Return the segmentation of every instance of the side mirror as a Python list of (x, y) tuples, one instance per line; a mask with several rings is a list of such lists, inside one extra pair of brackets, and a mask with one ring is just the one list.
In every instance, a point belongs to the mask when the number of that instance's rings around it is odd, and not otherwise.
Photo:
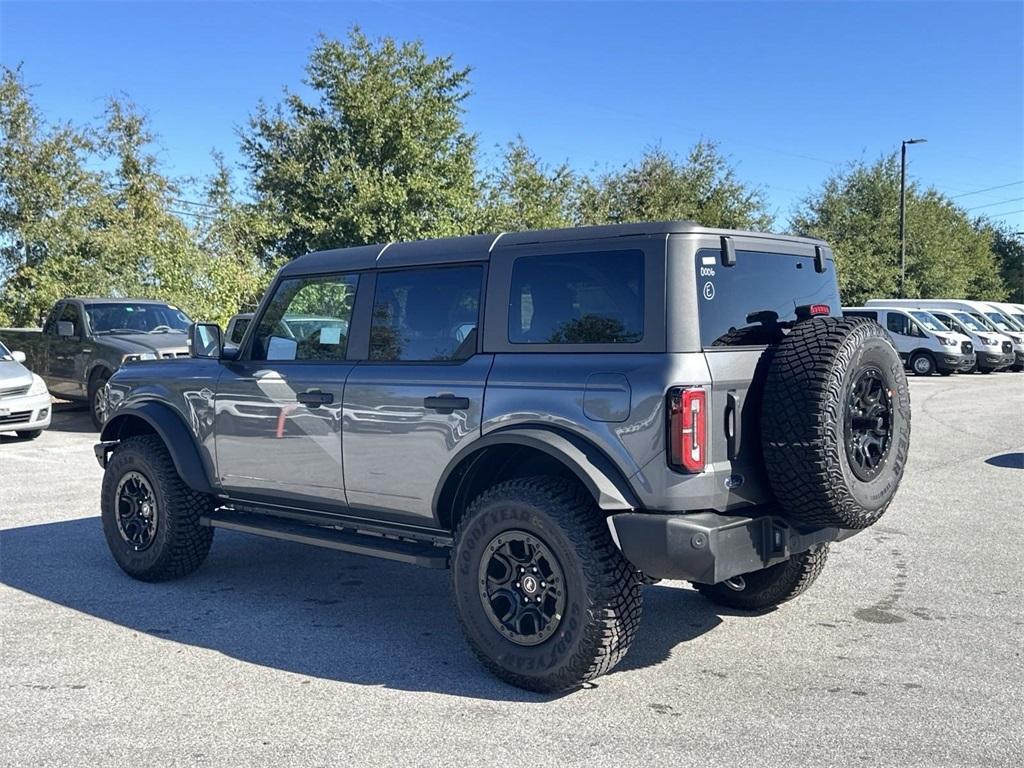
[(192, 358), (215, 359), (220, 359), (222, 350), (221, 328), (217, 325), (210, 323), (193, 323), (190, 328), (188, 337), (190, 354)]
[(13, 351), (12, 356), (14, 361), (20, 363), (26, 363), (26, 354), (22, 351)]
[(71, 321), (57, 321), (57, 332), (59, 337), (75, 337), (75, 324)]

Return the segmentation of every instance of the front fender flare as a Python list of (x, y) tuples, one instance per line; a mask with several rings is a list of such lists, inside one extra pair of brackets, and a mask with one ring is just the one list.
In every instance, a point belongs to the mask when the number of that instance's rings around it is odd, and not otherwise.
[(123, 406), (104, 426), (100, 436), (102, 442), (97, 448), (97, 457), (101, 456), (101, 448), (104, 444), (118, 441), (131, 434), (130, 427), (132, 420), (139, 419), (147, 424), (163, 441), (182, 480), (193, 490), (204, 493), (214, 493), (208, 472), (192, 434), (182, 418), (170, 406), (152, 401), (144, 401)]
[(600, 508), (606, 511), (621, 511), (638, 509), (640, 504), (623, 474), (604, 453), (585, 438), (548, 427), (514, 427), (490, 432), (474, 442), (453, 458), (442, 475), (434, 495), (433, 508), (437, 514), (442, 493), (452, 473), (468, 459), (472, 460), (475, 454), (491, 446), (504, 445), (520, 445), (538, 450), (554, 458), (570, 469), (591, 494)]

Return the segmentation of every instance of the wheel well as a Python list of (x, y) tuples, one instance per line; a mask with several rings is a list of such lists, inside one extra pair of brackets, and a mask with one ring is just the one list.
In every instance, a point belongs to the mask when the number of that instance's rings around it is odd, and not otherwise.
[(487, 488), (497, 483), (512, 479), (537, 475), (544, 475), (561, 477), (583, 485), (571, 469), (552, 455), (533, 447), (515, 444), (499, 444), (482, 448), (464, 459), (449, 475), (438, 497), (437, 512), (440, 525), (447, 530), (454, 530), (469, 503)]
[(133, 436), (147, 434), (158, 434), (155, 428), (146, 420), (137, 416), (128, 414), (115, 417), (104, 429), (104, 439), (117, 440), (122, 440)]
[(101, 374), (106, 373), (109, 377), (113, 373), (104, 365), (98, 363), (90, 372), (88, 378), (88, 385), (91, 386)]

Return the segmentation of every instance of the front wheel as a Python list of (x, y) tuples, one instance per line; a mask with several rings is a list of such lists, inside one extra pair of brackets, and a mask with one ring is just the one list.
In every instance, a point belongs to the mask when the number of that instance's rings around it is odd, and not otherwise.
[(88, 390), (88, 400), (91, 419), (95, 428), (101, 431), (106, 421), (108, 404), (106, 384), (110, 378), (110, 373), (102, 372), (93, 376), (89, 383)]
[(930, 354), (922, 352), (916, 354), (911, 358), (910, 367), (916, 375), (923, 376), (930, 376), (936, 371), (936, 365), (934, 359)]
[(803, 553), (794, 555), (784, 562), (768, 568), (739, 576), (714, 585), (694, 584), (696, 590), (713, 602), (731, 608), (752, 611), (767, 610), (800, 595), (814, 583), (824, 567), (828, 553), (828, 544), (820, 544)]
[(496, 676), (518, 687), (541, 692), (557, 692), (572, 689), (612, 669), (627, 651), (638, 629), (642, 607), (640, 576), (616, 548), (601, 513), (583, 487), (561, 478), (541, 476), (507, 481), (493, 486), (474, 500), (458, 528), (452, 559), (452, 584), (458, 616), (468, 642), (481, 663)]
[(133, 578), (151, 582), (167, 580), (187, 575), (197, 569), (206, 558), (212, 544), (213, 528), (200, 525), (200, 517), (212, 509), (212, 497), (192, 490), (182, 481), (163, 442), (156, 435), (139, 435), (122, 441), (108, 462), (101, 489), (101, 516), (103, 531), (112, 555), (120, 567)]

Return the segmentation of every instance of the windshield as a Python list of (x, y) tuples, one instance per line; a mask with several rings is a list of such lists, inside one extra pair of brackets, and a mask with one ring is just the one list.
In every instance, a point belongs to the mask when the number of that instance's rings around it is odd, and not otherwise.
[(192, 321), (184, 312), (171, 305), (146, 303), (114, 302), (85, 305), (85, 309), (93, 334), (111, 333), (124, 334), (159, 333), (186, 333)]
[(957, 312), (952, 315), (966, 327), (975, 332), (988, 330), (986, 326), (984, 325), (972, 315), (965, 312)]
[(928, 330), (941, 332), (950, 330), (947, 326), (942, 323), (938, 318), (926, 311), (915, 310), (910, 313), (918, 323)]
[(981, 312), (973, 312), (969, 315), (974, 318), (982, 325), (985, 330), (996, 332), (1000, 331), (999, 327)]
[(9, 350), (6, 348), (2, 342), (0, 342), (0, 361), (9, 361), (13, 359), (13, 357)]
[(1024, 329), (1024, 313), (1019, 314), (1013, 314), (1012, 316), (1018, 323)]
[(998, 312), (988, 312), (987, 316), (1000, 330), (1007, 331), (1016, 331), (1020, 330), (1016, 323)]

